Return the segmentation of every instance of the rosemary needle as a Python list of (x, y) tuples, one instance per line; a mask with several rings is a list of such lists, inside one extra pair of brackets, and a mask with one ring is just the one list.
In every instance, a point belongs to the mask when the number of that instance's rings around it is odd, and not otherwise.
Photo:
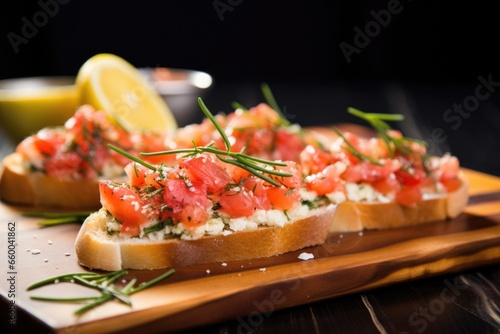
[[(154, 152), (141, 152), (140, 156), (153, 156), (171, 154), (178, 154), (195, 155), (201, 153), (212, 153), (221, 161), (238, 166), (244, 169), (258, 177), (278, 187), (282, 184), (268, 175), (272, 175), (280, 177), (291, 177), (292, 173), (283, 172), (275, 169), (276, 166), (287, 166), (285, 162), (267, 160), (244, 154), (243, 150), (239, 152), (231, 152), (231, 143), (224, 130), (203, 102), (201, 98), (198, 98), (199, 105), (205, 115), (213, 124), (222, 137), (226, 150), (221, 150), (211, 145), (206, 146), (180, 149)], [(111, 144), (107, 144), (109, 148), (142, 165), (156, 172), (157, 167), (146, 162), (134, 156)]]
[(26, 217), (47, 218), (38, 222), (38, 225), (45, 227), (58, 225), (70, 223), (82, 223), (92, 212), (81, 211), (83, 212), (68, 212), (64, 213), (44, 212), (24, 212), (22, 215)]
[(127, 285), (120, 289), (115, 288), (114, 282), (128, 273), (126, 270), (120, 270), (104, 274), (90, 273), (76, 273), (60, 275), (42, 280), (27, 287), (28, 291), (50, 284), (56, 284), (62, 282), (70, 282), (101, 291), (101, 296), (85, 297), (56, 297), (30, 296), (31, 299), (40, 301), (57, 302), (89, 302), (74, 311), (75, 314), (81, 314), (106, 302), (116, 299), (129, 306), (133, 305), (127, 297), (133, 294), (148, 288), (171, 275), (176, 271), (171, 269), (166, 272), (154, 278), (147, 282), (142, 283), (134, 287), (137, 281), (134, 277)]

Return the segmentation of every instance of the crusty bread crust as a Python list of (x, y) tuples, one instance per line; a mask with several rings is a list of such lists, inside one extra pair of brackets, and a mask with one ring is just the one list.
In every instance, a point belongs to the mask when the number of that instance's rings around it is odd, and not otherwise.
[(468, 202), (469, 190), (469, 186), (468, 182), (464, 176), (460, 175), (461, 182), (461, 187), (455, 191), (442, 196), (438, 196), (418, 202), (415, 207), (409, 207), (401, 205), (395, 202), (385, 203), (363, 203), (348, 201), (343, 202), (339, 204), (331, 228), (331, 232), (339, 232), (360, 231), (364, 229), (385, 229), (416, 225), (426, 223), (444, 220), (458, 216), (464, 209)]
[(309, 216), (287, 224), (282, 227), (260, 227), (254, 230), (241, 231), (225, 235), (206, 236), (196, 240), (183, 240), (176, 238), (159, 241), (151, 241), (135, 238), (122, 238), (118, 236), (111, 236), (107, 233), (105, 223), (107, 219), (104, 208), (88, 217), (76, 238), (75, 247), (77, 257), (80, 264), (91, 269), (98, 269), (110, 271), (122, 269), (158, 269), (170, 267), (182, 267), (191, 265), (252, 259), (272, 256), (324, 243), (330, 230), (330, 226), (335, 214), (335, 207), (331, 205), (327, 207), (313, 210)]
[(97, 180), (70, 180), (60, 179), (48, 176), (40, 172), (29, 172), (24, 168), (22, 155), (16, 153), (12, 153), (4, 158), (0, 172), (0, 199), (7, 203), (24, 206), (41, 207), (49, 207), (69, 209), (88, 210), (98, 210), (101, 206)]

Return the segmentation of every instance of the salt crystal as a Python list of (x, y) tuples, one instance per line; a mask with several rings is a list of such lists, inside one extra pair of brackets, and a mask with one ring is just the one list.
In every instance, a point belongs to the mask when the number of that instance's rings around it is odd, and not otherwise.
[(50, 240), (48, 240), (48, 245), (52, 245), (54, 243)]
[(266, 270), (266, 268), (261, 268), (259, 269), (261, 272), (265, 272)]
[(297, 257), (302, 260), (306, 260), (313, 259), (314, 257), (314, 255), (310, 253), (306, 253), (304, 252), (302, 253)]
[(35, 255), (38, 254), (42, 253), (41, 252), (41, 251), (37, 249), (33, 249), (32, 251), (31, 249), (31, 253)]
[(226, 267), (227, 265), (228, 264), (224, 262), (220, 264), (223, 266)]
[(208, 268), (206, 271), (207, 274), (210, 274), (210, 270)]

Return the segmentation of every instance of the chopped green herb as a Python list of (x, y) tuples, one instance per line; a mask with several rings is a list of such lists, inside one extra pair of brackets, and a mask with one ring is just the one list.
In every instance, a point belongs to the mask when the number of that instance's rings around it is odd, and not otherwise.
[(46, 227), (58, 225), (70, 223), (81, 223), (85, 221), (85, 220), (92, 212), (83, 211), (85, 212), (66, 212), (62, 213), (48, 212), (25, 212), (21, 214), (26, 217), (47, 218), (37, 223), (40, 226)]
[(146, 234), (162, 230), (167, 226), (172, 226), (174, 225), (171, 217), (167, 219), (168, 220), (162, 221), (154, 225), (144, 228), (143, 231)]
[(141, 291), (172, 275), (176, 271), (173, 269), (170, 270), (145, 283), (140, 284), (134, 288), (137, 279), (132, 279), (126, 286), (120, 289), (114, 286), (114, 282), (128, 273), (126, 270), (119, 270), (105, 274), (89, 273), (80, 273), (66, 274), (45, 279), (28, 286), (27, 291), (51, 284), (57, 284), (61, 282), (70, 282), (101, 291), (101, 295), (96, 297), (65, 297), (67, 298), (55, 297), (31, 296), (30, 298), (34, 300), (53, 302), (82, 302), (89, 301), (85, 305), (75, 310), (75, 314), (79, 315), (106, 302), (116, 299), (131, 307), (131, 302), (128, 297), (133, 294)]

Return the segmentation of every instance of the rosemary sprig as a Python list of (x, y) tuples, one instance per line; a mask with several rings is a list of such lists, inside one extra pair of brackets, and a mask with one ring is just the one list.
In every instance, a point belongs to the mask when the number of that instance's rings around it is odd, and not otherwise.
[(48, 227), (52, 226), (65, 224), (70, 223), (83, 223), (84, 221), (92, 212), (82, 211), (80, 212), (54, 213), (55, 212), (26, 212), (22, 213), (23, 216), (28, 217), (43, 218), (47, 218), (38, 222), (38, 225), (44, 227)]
[(64, 297), (66, 298), (56, 297), (33, 296), (29, 297), (34, 300), (53, 302), (88, 302), (73, 312), (76, 314), (82, 314), (89, 310), (115, 298), (128, 306), (132, 305), (128, 297), (133, 294), (141, 291), (155, 284), (173, 274), (176, 270), (172, 269), (147, 282), (134, 286), (137, 280), (134, 278), (126, 285), (123, 288), (119, 289), (114, 286), (114, 282), (128, 273), (126, 270), (119, 270), (105, 274), (89, 273), (78, 273), (66, 274), (45, 279), (28, 286), (27, 291), (51, 284), (57, 284), (61, 282), (70, 282), (101, 291), (101, 295), (93, 297)]
[[(190, 148), (153, 152), (141, 152), (140, 155), (145, 156), (153, 156), (171, 154), (178, 154), (195, 155), (201, 153), (213, 153), (217, 158), (226, 163), (235, 165), (276, 186), (280, 186), (281, 184), (268, 175), (283, 177), (291, 177), (292, 174), (275, 170), (274, 167), (282, 166), (287, 166), (287, 164), (279, 161), (273, 161), (251, 156), (243, 153), (245, 151), (235, 152), (231, 152), (231, 143), (224, 130), (203, 102), (201, 98), (198, 98), (199, 105), (206, 117), (212, 122), (223, 139), (226, 150), (222, 150), (217, 148), (212, 145), (204, 146), (196, 146)], [(128, 154), (127, 157), (148, 167), (143, 161)], [(113, 149), (120, 152), (116, 147), (110, 146)], [(155, 167), (150, 165), (151, 169), (155, 170)]]
[(264, 83), (261, 86), (261, 88), (262, 92), (266, 101), (269, 105), (272, 108), (279, 114), (283, 125), (287, 126), (291, 124), (290, 122), (285, 116), (281, 110), (281, 109), (276, 101), (272, 92), (268, 84)]
[(232, 104), (231, 105), (234, 110), (239, 109), (246, 111), (249, 109), (247, 108), (241, 104), (237, 102), (232, 102)]
[(346, 145), (345, 149), (355, 156), (356, 157), (361, 160), (366, 160), (376, 165), (383, 165), (382, 163), (376, 160), (371, 157), (366, 155), (361, 152), (353, 145), (348, 141), (338, 128), (334, 127), (333, 128), (333, 129), (337, 134), (340, 138), (341, 137)]
[[(420, 157), (423, 163), (424, 170), (428, 173), (427, 163), (429, 156), (425, 153), (417, 152), (407, 143), (413, 142), (425, 147), (426, 145), (425, 141), (420, 140), (403, 136), (398, 138), (390, 136), (388, 133), (391, 129), (390, 125), (386, 122), (391, 121), (400, 121), (404, 119), (404, 115), (398, 114), (372, 113), (367, 113), (355, 108), (347, 108), (349, 113), (366, 121), (373, 127), (379, 136), (385, 143), (391, 158), (397, 152), (404, 156), (407, 156), (414, 153), (417, 153)], [(346, 144), (348, 144), (346, 140)]]

